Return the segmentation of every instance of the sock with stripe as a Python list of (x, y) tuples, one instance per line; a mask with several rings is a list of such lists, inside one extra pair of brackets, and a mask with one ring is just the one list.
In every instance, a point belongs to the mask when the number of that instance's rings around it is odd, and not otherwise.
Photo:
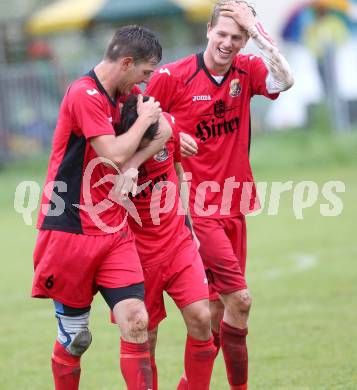
[(142, 344), (128, 342), (122, 339), (121, 340), (120, 365), (123, 376), (127, 386), (127, 390), (153, 390), (152, 375), (149, 348), (149, 342), (141, 343)]
[(81, 370), (80, 365), (80, 357), (71, 355), (65, 348), (65, 347), (56, 340), (53, 350), (51, 362), (52, 362), (52, 370), (55, 386), (55, 390), (76, 390), (79, 388), (80, 374)]
[[(216, 332), (212, 329), (213, 341), (214, 344), (216, 348), (216, 353), (215, 358), (218, 354), (220, 349), (220, 334)], [(177, 390), (188, 390), (188, 383), (187, 378), (185, 373), (184, 373), (181, 378), (177, 388)]]

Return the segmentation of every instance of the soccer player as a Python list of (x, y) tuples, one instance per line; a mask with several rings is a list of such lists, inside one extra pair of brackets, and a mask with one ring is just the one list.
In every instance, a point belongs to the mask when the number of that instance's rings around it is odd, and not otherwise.
[[(155, 350), (159, 323), (166, 317), (163, 294), (165, 290), (172, 298), (182, 313), (187, 329), (187, 336), (184, 363), (189, 388), (196, 390), (208, 390), (216, 351), (210, 328), (210, 317), (207, 280), (202, 262), (190, 230), (186, 225), (179, 196), (179, 178), (182, 174), (179, 136), (174, 129), (174, 118), (167, 114), (167, 119), (173, 127), (173, 134), (161, 152), (140, 165), (135, 155), (127, 164), (132, 167), (139, 168), (138, 184), (141, 189), (132, 199), (138, 213), (139, 220), (129, 217), (128, 221), (135, 237), (137, 249), (144, 272), (145, 288), (145, 303), (149, 316), (149, 338), (154, 390), (158, 390), (157, 370), (155, 360)], [(129, 97), (123, 107), (121, 131), (126, 132), (137, 118), (136, 106), (136, 95)]]
[[(163, 110), (174, 116), (180, 132), (189, 134), (194, 140), (187, 141), (187, 136), (181, 133), (182, 153), (193, 157), (183, 159), (182, 164), (186, 173), (191, 174), (190, 208), (194, 230), (200, 242), (200, 252), (205, 266), (211, 289), (219, 300), (212, 300), (211, 305), (215, 315), (212, 322), (216, 343), (221, 345), (225, 361), (228, 379), (231, 389), (247, 389), (248, 371), (248, 357), (246, 341), (248, 330), (248, 316), (251, 305), (251, 298), (245, 279), (246, 255), (246, 227), (244, 215), (254, 208), (255, 200), (254, 183), (249, 161), (249, 152), (251, 136), (250, 119), (250, 100), (255, 95), (263, 95), (271, 99), (277, 98), (279, 93), (291, 87), (293, 80), (289, 66), (275, 44), (258, 21), (254, 9), (244, 1), (218, 1), (214, 8), (207, 30), (208, 45), (203, 53), (194, 54), (175, 62), (161, 67), (150, 80), (146, 93), (160, 101)], [(261, 56), (239, 54), (250, 38), (259, 49)], [(183, 378), (179, 389), (188, 388)], [(220, 321), (216, 318), (223, 315)], [(224, 310), (220, 310), (223, 302)]]
[[(129, 390), (148, 390), (152, 388), (152, 378), (147, 331), (148, 319), (143, 300), (144, 296), (143, 274), (132, 233), (125, 221), (125, 211), (115, 193), (115, 179), (119, 170), (134, 154), (140, 163), (159, 151), (171, 135), (171, 126), (161, 115), (160, 105), (152, 98), (143, 103), (142, 95), (138, 97), (138, 117), (126, 134), (115, 136), (120, 120), (120, 103), (124, 102), (129, 93), (138, 93), (137, 83), (147, 82), (162, 54), (161, 46), (150, 30), (136, 26), (125, 26), (117, 31), (108, 46), (103, 60), (86, 75), (70, 85), (63, 99), (55, 132), (38, 224), (39, 231), (34, 254), (35, 273), (33, 282), (32, 297), (53, 298), (58, 326), (58, 335), (52, 352), (52, 370), (56, 390), (75, 390), (79, 388), (81, 355), (87, 350), (91, 342), (89, 323), (90, 306), (96, 291), (100, 292), (113, 312), (121, 332), (120, 363), (123, 376)], [(160, 123), (158, 135), (147, 147), (136, 152), (145, 130), (159, 119)]]

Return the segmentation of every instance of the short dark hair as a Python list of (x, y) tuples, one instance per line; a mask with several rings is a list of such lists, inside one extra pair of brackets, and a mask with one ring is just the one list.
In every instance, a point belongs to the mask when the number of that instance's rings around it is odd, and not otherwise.
[[(120, 123), (116, 132), (117, 136), (127, 132), (134, 123), (138, 117), (137, 110), (137, 102), (138, 100), (137, 95), (130, 95), (126, 100), (122, 108), (121, 114), (121, 118)], [(143, 136), (143, 138), (150, 141), (154, 139), (158, 132), (158, 126), (159, 128), (158, 121), (148, 127)], [(144, 102), (148, 100), (150, 96), (144, 96), (143, 99)]]
[(220, 16), (221, 9), (226, 3), (234, 1), (234, 2), (241, 3), (246, 3), (252, 12), (253, 15), (256, 16), (256, 12), (253, 6), (246, 1), (242, 0), (218, 0), (214, 7), (211, 15), (210, 26), (213, 27), (217, 24), (219, 16)]
[(121, 28), (116, 31), (107, 48), (104, 58), (112, 62), (124, 57), (133, 57), (135, 63), (138, 63), (151, 61), (155, 63), (155, 64), (160, 62), (162, 57), (162, 48), (158, 40), (152, 31), (144, 27), (135, 25), (129, 25)]

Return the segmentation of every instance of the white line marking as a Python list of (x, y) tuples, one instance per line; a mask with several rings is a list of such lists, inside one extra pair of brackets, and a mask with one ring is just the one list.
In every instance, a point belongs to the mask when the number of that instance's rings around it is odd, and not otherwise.
[(292, 266), (272, 269), (261, 274), (264, 279), (272, 280), (277, 279), (286, 275), (303, 272), (307, 271), (312, 268), (316, 267), (318, 263), (318, 257), (313, 254), (293, 254), (295, 255), (289, 256), (288, 260), (293, 262)]

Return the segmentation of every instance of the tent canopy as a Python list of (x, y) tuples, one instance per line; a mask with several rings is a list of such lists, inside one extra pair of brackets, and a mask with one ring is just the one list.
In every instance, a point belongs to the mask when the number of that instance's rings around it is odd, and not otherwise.
[(66, 30), (83, 29), (92, 23), (97, 23), (123, 21), (130, 19), (153, 17), (163, 17), (177, 15), (185, 15), (190, 21), (204, 21), (208, 20), (212, 7), (213, 2), (205, 0), (133, 0), (129, 1), (107, 0), (60, 0), (46, 6), (33, 14), (29, 19), (26, 25), (26, 29), (29, 34), (38, 35), (52, 33)]

